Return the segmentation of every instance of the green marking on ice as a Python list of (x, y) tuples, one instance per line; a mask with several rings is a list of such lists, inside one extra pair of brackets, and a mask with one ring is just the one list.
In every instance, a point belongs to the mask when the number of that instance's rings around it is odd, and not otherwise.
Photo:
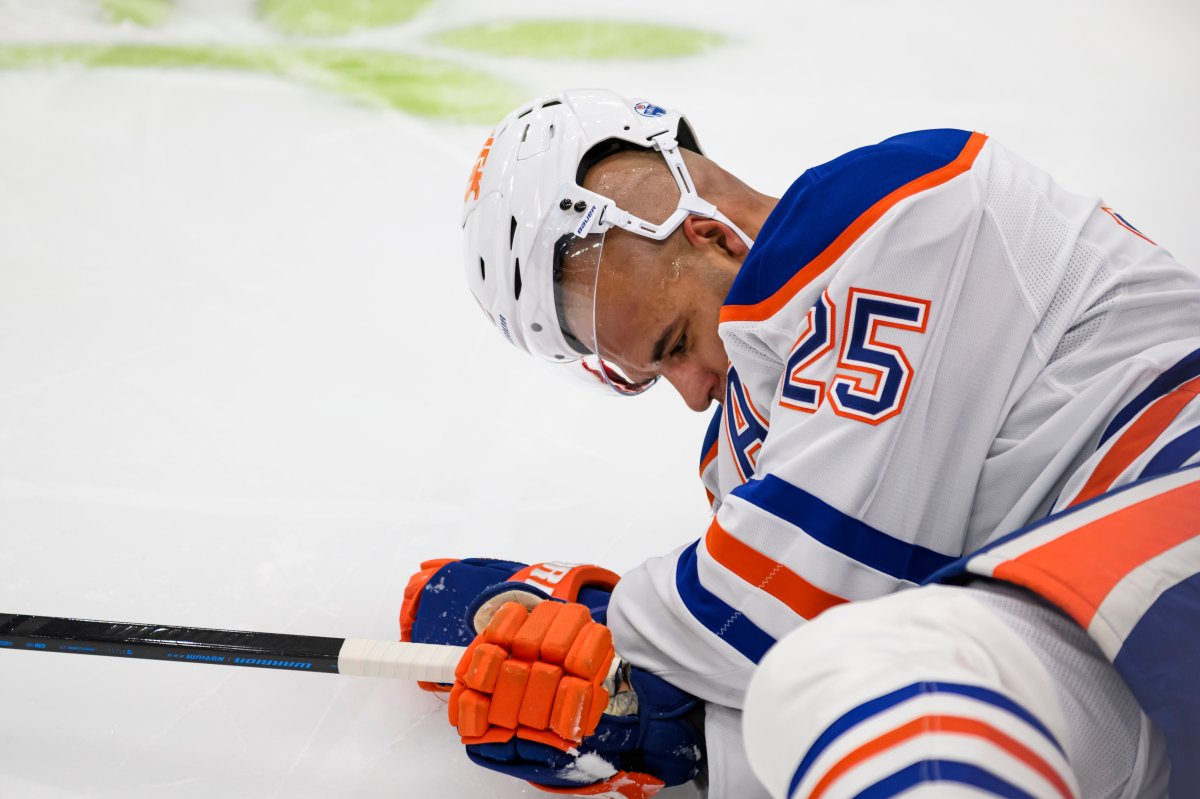
[(361, 29), (395, 25), (409, 20), (429, 4), (432, 0), (259, 0), (259, 13), (268, 22), (288, 34), (319, 36), (335, 36)]
[(525, 94), (514, 85), (489, 73), (438, 60), (393, 52), (282, 46), (215, 46), (51, 44), (45, 45), (0, 45), (0, 69), (43, 67), (72, 62), (90, 67), (156, 68), (207, 68), (240, 70), (274, 75), (347, 96), (366, 103), (381, 105), (421, 116), (464, 122), (493, 122), (522, 100)]
[(172, 11), (172, 0), (101, 0), (102, 6), (107, 16), (114, 22), (128, 22), (145, 27), (150, 27), (158, 25), (165, 21)]
[(726, 40), (722, 35), (707, 31), (638, 23), (583, 20), (499, 21), (445, 31), (433, 37), (433, 41), (453, 47), (498, 56), (518, 56), (551, 59), (583, 59), (596, 60), (672, 58), (696, 54), (722, 45)]

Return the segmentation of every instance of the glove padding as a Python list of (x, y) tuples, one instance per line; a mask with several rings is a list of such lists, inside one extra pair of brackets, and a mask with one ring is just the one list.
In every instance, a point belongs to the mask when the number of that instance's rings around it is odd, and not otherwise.
[(609, 629), (591, 619), (586, 608), (578, 604), (542, 600), (526, 587), (511, 583), (486, 590), (473, 605), (485, 609), (472, 617), (486, 617), (495, 600), (528, 591), (529, 600), (500, 605), (460, 662), (449, 706), (449, 719), (458, 729), (473, 763), (530, 781), (536, 787), (549, 792), (644, 799), (666, 786), (693, 780), (703, 765), (702, 702), (649, 673), (622, 663), (614, 654)]
[(615, 657), (609, 628), (592, 621), (586, 607), (577, 603), (539, 602), (531, 610), (518, 601), (504, 603), (463, 656), (456, 671), (456, 681), (450, 697), (449, 719), (458, 729), (465, 745), (508, 741), (516, 735), (568, 751), (597, 726), (610, 696), (603, 685)]
[[(399, 621), (402, 641), (467, 646), (478, 633), (473, 621), (479, 597), (510, 581), (520, 583), (522, 588), (537, 588), (539, 598), (548, 596), (587, 605), (595, 621), (605, 622), (609, 596), (619, 578), (614, 572), (595, 566), (550, 562), (528, 565), (513, 561), (483, 558), (455, 559), (446, 558), (425, 561), (406, 585)], [(421, 688), (434, 691), (449, 691), (451, 686), (420, 681)]]

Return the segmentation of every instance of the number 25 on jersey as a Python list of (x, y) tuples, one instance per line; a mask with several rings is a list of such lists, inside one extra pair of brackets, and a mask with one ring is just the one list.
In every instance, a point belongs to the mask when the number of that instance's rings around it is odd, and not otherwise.
[(807, 413), (815, 412), (827, 400), (837, 415), (875, 425), (902, 412), (914, 372), (901, 347), (878, 340), (882, 329), (891, 328), (922, 333), (926, 330), (930, 301), (894, 294), (851, 287), (847, 296), (846, 316), (835, 376), (830, 383), (806, 377), (806, 373), (836, 349), (837, 309), (826, 291), (807, 314), (805, 327), (789, 354), (779, 403), (784, 407)]

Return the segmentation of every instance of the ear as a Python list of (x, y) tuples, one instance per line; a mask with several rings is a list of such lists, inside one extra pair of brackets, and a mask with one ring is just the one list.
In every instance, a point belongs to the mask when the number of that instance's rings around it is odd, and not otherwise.
[(750, 250), (739, 236), (727, 225), (714, 219), (692, 215), (685, 220), (681, 228), (692, 247), (701, 248), (714, 245), (724, 253), (738, 260), (743, 259)]

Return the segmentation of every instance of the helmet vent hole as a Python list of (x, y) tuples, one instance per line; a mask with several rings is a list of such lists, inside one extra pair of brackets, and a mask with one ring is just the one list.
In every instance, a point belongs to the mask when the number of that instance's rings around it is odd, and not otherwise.
[(543, 104), (541, 108), (547, 108), (559, 105), (561, 105), (561, 101), (556, 100), (552, 100)]
[(480, 257), (479, 264), (480, 272), (482, 280), (486, 281), (486, 272), (484, 259)]
[(555, 133), (555, 126), (550, 124), (548, 132), (548, 137), (553, 140)]
[(519, 300), (522, 288), (522, 282), (519, 259), (514, 259), (514, 299)]
[(512, 250), (515, 237), (515, 232), (517, 228), (517, 223), (514, 217), (510, 217), (510, 251)]
[(520, 140), (523, 144), (526, 140), (531, 126), (526, 124)]

